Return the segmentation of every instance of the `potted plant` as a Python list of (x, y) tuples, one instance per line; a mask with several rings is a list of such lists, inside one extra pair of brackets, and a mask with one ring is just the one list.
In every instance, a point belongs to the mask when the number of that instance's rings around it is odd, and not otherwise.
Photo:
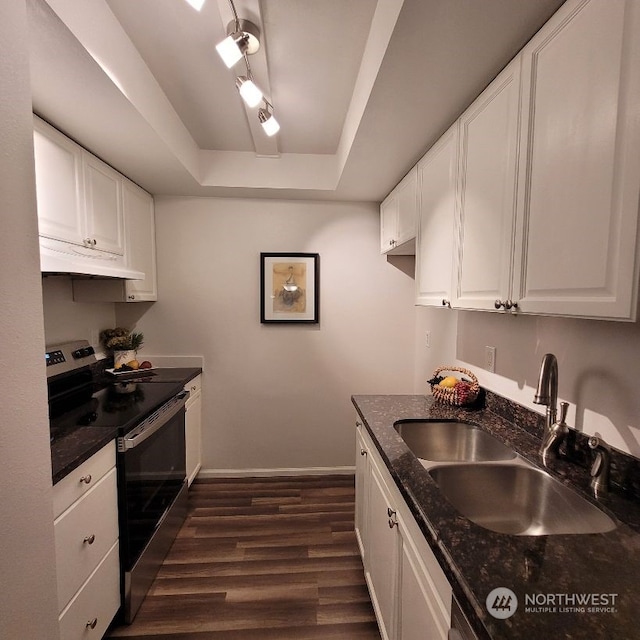
[(117, 369), (124, 365), (136, 360), (137, 351), (142, 347), (144, 340), (143, 334), (139, 332), (133, 332), (126, 328), (119, 327), (112, 329), (107, 329), (100, 332), (100, 341), (104, 348), (113, 355), (114, 363), (114, 368)]

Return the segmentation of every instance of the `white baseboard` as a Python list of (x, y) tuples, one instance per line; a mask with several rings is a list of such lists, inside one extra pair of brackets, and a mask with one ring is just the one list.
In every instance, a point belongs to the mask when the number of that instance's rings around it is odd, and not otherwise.
[(322, 467), (300, 468), (251, 469), (201, 469), (198, 474), (197, 478), (204, 479), (247, 477), (267, 477), (290, 476), (325, 475), (351, 475), (355, 473), (355, 466), (345, 466), (343, 467)]

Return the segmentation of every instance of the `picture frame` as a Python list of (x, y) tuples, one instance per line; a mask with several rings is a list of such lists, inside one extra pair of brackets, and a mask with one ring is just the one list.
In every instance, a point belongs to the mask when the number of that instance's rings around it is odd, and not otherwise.
[(260, 252), (260, 321), (264, 324), (277, 324), (296, 323), (319, 324), (319, 253), (274, 253)]

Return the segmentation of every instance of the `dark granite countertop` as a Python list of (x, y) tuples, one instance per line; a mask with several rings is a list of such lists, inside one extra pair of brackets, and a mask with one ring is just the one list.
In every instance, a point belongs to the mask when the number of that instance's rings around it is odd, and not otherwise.
[[(117, 436), (117, 428), (95, 428), (83, 426), (70, 428), (59, 436), (51, 443), (52, 473), (52, 479), (54, 485)], [(154, 375), (149, 377), (155, 382), (175, 382), (184, 385), (202, 372), (202, 368), (159, 368), (152, 371)], [(105, 372), (102, 377), (98, 377), (98, 383), (112, 383), (116, 378)], [(148, 379), (137, 375), (138, 382)], [(118, 377), (121, 382), (124, 377)]]
[[(640, 602), (640, 509), (637, 501), (615, 492), (598, 501), (599, 506), (619, 522), (619, 527), (608, 533), (581, 535), (518, 536), (495, 533), (476, 524), (459, 514), (442, 495), (429, 474), (393, 428), (395, 420), (411, 418), (435, 418), (464, 420), (478, 425), (512, 447), (525, 459), (540, 467), (539, 438), (525, 428), (521, 428), (517, 410), (512, 422), (486, 408), (473, 410), (446, 406), (425, 395), (353, 396), (355, 407), (451, 584), (456, 597), (480, 638), (498, 640), (530, 638), (628, 640), (640, 637), (640, 627), (637, 621)], [(592, 501), (588, 469), (560, 458), (549, 462), (548, 472)], [(488, 613), (485, 603), (490, 592), (499, 586), (511, 589), (518, 597), (518, 610), (510, 617), (501, 621)], [(614, 611), (595, 611), (565, 598), (576, 594), (616, 594), (600, 600), (600, 606), (613, 607)], [(553, 611), (542, 611), (558, 593)]]
[(82, 426), (70, 429), (51, 443), (52, 477), (54, 485), (79, 466), (109, 442), (115, 438), (117, 433), (117, 428), (94, 428)]

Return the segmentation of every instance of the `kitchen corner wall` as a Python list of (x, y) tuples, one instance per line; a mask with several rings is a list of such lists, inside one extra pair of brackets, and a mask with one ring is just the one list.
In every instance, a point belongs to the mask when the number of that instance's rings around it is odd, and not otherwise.
[[(252, 471), (256, 470), (353, 467), (354, 463), (354, 411), (350, 401), (351, 394), (412, 393), (414, 389), (415, 331), (414, 286), (412, 257), (388, 262), (379, 252), (379, 208), (374, 204), (293, 201), (158, 197), (156, 203), (159, 301), (151, 305), (118, 305), (118, 324), (134, 325), (145, 334), (145, 350), (149, 353), (204, 356), (203, 405), (203, 469)], [(320, 254), (320, 325), (262, 325), (259, 316), (259, 252), (304, 252)]]

